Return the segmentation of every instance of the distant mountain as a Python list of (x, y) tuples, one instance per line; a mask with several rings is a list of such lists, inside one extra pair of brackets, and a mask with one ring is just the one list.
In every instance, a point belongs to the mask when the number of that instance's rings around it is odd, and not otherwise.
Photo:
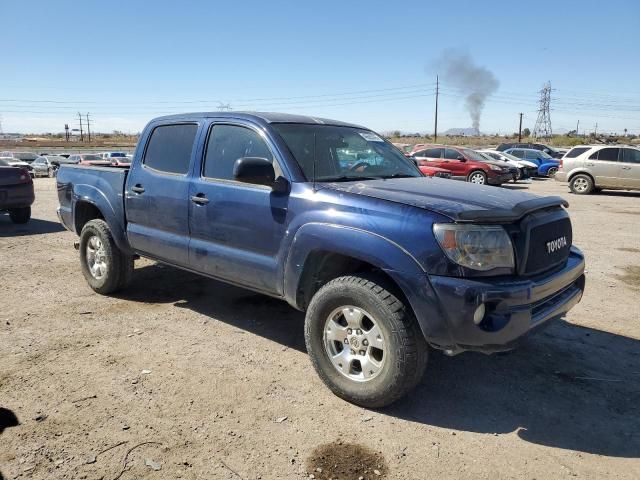
[(451, 128), (443, 132), (442, 134), (446, 136), (446, 135), (455, 136), (474, 136), (479, 134), (476, 129), (475, 129), (471, 127), (467, 128)]

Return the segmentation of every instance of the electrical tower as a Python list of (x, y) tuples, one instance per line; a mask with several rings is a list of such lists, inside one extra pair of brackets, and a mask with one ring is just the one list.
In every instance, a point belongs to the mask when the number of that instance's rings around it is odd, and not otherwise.
[(539, 91), (540, 95), (541, 95), (539, 104), (538, 115), (534, 129), (533, 134), (535, 138), (541, 137), (548, 138), (552, 136), (552, 129), (550, 115), (550, 103), (552, 90), (550, 81), (544, 85), (543, 89)]

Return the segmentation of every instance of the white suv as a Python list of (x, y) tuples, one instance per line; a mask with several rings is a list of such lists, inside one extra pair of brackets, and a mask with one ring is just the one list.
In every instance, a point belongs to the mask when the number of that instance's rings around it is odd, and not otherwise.
[(615, 189), (640, 190), (640, 149), (634, 147), (621, 145), (615, 146), (602, 145), (592, 146), (585, 145), (572, 148), (560, 161), (560, 169), (554, 178), (558, 181), (567, 181), (572, 192), (576, 194), (587, 194), (604, 189)]

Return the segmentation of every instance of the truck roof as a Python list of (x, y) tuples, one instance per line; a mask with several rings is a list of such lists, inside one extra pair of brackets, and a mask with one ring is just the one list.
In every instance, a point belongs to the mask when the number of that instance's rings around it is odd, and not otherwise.
[(203, 118), (223, 118), (252, 120), (261, 123), (288, 123), (311, 124), (324, 124), (338, 126), (343, 126), (361, 128), (365, 127), (336, 120), (322, 118), (309, 116), (284, 113), (270, 112), (219, 111), (218, 111), (213, 112), (205, 112), (183, 113), (159, 117), (154, 120), (193, 120)]

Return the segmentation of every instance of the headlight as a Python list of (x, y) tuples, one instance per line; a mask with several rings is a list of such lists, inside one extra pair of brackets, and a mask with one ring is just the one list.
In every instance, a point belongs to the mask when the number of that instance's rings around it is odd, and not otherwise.
[(502, 171), (502, 167), (495, 165), (490, 164), (489, 166), (491, 170), (498, 171)]
[(439, 244), (449, 259), (461, 266), (480, 271), (486, 271), (498, 268), (514, 268), (515, 263), (512, 243), (506, 231), (500, 226), (493, 226), (458, 224), (445, 223), (447, 224), (434, 224), (433, 230)]

